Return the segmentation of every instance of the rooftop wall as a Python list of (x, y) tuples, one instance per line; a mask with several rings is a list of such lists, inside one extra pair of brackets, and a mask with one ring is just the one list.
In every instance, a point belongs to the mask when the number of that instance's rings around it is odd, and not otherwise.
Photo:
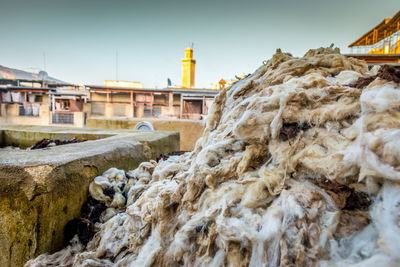
[(190, 151), (194, 149), (196, 142), (201, 136), (205, 126), (205, 121), (185, 120), (163, 119), (149, 119), (127, 118), (99, 118), (89, 117), (86, 122), (86, 126), (90, 128), (117, 129), (134, 129), (137, 124), (143, 121), (147, 121), (153, 124), (155, 130), (162, 131), (178, 131), (180, 134), (180, 151)]

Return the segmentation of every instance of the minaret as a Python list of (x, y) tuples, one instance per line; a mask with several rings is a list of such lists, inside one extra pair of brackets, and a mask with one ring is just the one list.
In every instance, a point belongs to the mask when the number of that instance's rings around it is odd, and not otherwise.
[(182, 87), (185, 88), (193, 88), (195, 85), (195, 68), (196, 60), (193, 59), (193, 48), (189, 47), (185, 49), (185, 58), (182, 59)]

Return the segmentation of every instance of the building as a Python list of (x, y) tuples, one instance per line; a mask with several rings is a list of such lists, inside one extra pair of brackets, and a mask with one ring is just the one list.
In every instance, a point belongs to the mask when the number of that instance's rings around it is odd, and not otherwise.
[(111, 80), (105, 80), (104, 85), (106, 87), (113, 87), (128, 88), (132, 88), (139, 89), (143, 88), (143, 86), (141, 82), (133, 81), (129, 81)]
[(350, 56), (365, 60), (368, 63), (376, 64), (383, 63), (393, 63), (395, 64), (400, 63), (400, 10), (391, 18), (387, 18), (348, 46), (352, 52), (347, 56)]
[(89, 95), (88, 105), (84, 110), (92, 117), (103, 117), (110, 118), (114, 117), (157, 118), (190, 119), (198, 120), (202, 119), (207, 115), (215, 96), (218, 94), (218, 90), (212, 89), (200, 89), (194, 88), (195, 84), (195, 68), (196, 60), (193, 59), (193, 49), (190, 47), (185, 50), (185, 58), (182, 59), (182, 87), (169, 87), (160, 89), (148, 88), (144, 88), (140, 82), (112, 81), (105, 81), (104, 86), (94, 85), (85, 85)]
[(195, 67), (196, 61), (193, 57), (193, 48), (189, 47), (185, 49), (185, 58), (182, 59), (182, 88), (194, 88), (195, 86)]
[(85, 115), (83, 111), (83, 105), (87, 98), (86, 93), (82, 87), (73, 85), (48, 76), (46, 72), (32, 73), (0, 66), (0, 101), (1, 105), (0, 114), (0, 122), (12, 124), (47, 125), (69, 125), (82, 127), (84, 125)]
[(250, 74), (247, 74), (247, 75), (243, 73), (243, 74), (239, 76), (235, 75), (235, 78), (228, 81), (222, 78), (221, 78), (219, 82), (215, 83), (212, 84), (211, 88), (214, 89), (222, 89), (230, 86), (236, 82), (247, 77)]
[(222, 77), (219, 82), (215, 83), (212, 83), (212, 89), (222, 89), (231, 85), (228, 81), (227, 83)]
[(106, 80), (103, 85), (86, 85), (81, 87), (52, 78), (43, 72), (36, 74), (8, 68), (0, 68), (1, 112), (0, 122), (16, 124), (50, 125), (54, 124), (68, 125), (82, 127), (86, 124), (86, 117), (125, 118), (143, 118), (184, 119), (201, 120), (207, 115), (213, 101), (219, 90), (194, 88), (195, 82), (195, 61), (193, 57), (193, 49), (188, 47), (185, 51), (185, 57), (182, 61), (182, 80), (184, 87), (169, 87), (160, 89), (150, 88), (144, 88), (140, 82)]
[(170, 88), (159, 89), (145, 88), (140, 89), (136, 88), (109, 87), (92, 85), (87, 85), (86, 88), (89, 93), (89, 98), (86, 110), (88, 116), (99, 117), (124, 117), (147, 118), (163, 118), (186, 119), (193, 119), (198, 120), (202, 119), (207, 115), (213, 101), (218, 92), (217, 90), (206, 89)]

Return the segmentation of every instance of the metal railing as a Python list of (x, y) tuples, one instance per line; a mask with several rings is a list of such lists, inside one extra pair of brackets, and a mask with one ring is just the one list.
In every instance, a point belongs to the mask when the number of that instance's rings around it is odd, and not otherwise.
[[(375, 51), (384, 51), (381, 53), (386, 54), (396, 54), (400, 40), (400, 31), (398, 31), (375, 43), (370, 45), (356, 46), (351, 47), (351, 53), (354, 54), (366, 54), (374, 50)], [(384, 50), (387, 49), (387, 51)]]
[(73, 125), (74, 123), (74, 113), (52, 113), (52, 124), (69, 124)]

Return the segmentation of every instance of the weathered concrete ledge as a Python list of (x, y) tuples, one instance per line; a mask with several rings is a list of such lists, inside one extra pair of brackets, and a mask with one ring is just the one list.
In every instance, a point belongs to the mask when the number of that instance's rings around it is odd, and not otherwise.
[(67, 221), (79, 215), (82, 204), (86, 201), (89, 183), (97, 176), (111, 167), (129, 170), (137, 167), (142, 161), (146, 161), (159, 155), (179, 150), (179, 134), (175, 132), (143, 132), (123, 130), (111, 130), (17, 126), (1, 126), (0, 134), (3, 145), (16, 144), (23, 146), (27, 146), (44, 138), (70, 139), (79, 137), (93, 140), (80, 143), (59, 146), (37, 150), (0, 150), (0, 229), (0, 266), (21, 266), (29, 259), (45, 252), (53, 252), (63, 247), (63, 230)]
[(89, 117), (86, 122), (86, 126), (92, 128), (117, 129), (133, 129), (139, 123), (143, 121), (147, 121), (153, 124), (155, 130), (160, 131), (176, 131), (180, 133), (180, 150), (185, 151), (191, 151), (194, 149), (196, 142), (201, 136), (205, 127), (205, 121), (193, 120), (171, 119), (162, 119), (140, 118), (103, 118)]

